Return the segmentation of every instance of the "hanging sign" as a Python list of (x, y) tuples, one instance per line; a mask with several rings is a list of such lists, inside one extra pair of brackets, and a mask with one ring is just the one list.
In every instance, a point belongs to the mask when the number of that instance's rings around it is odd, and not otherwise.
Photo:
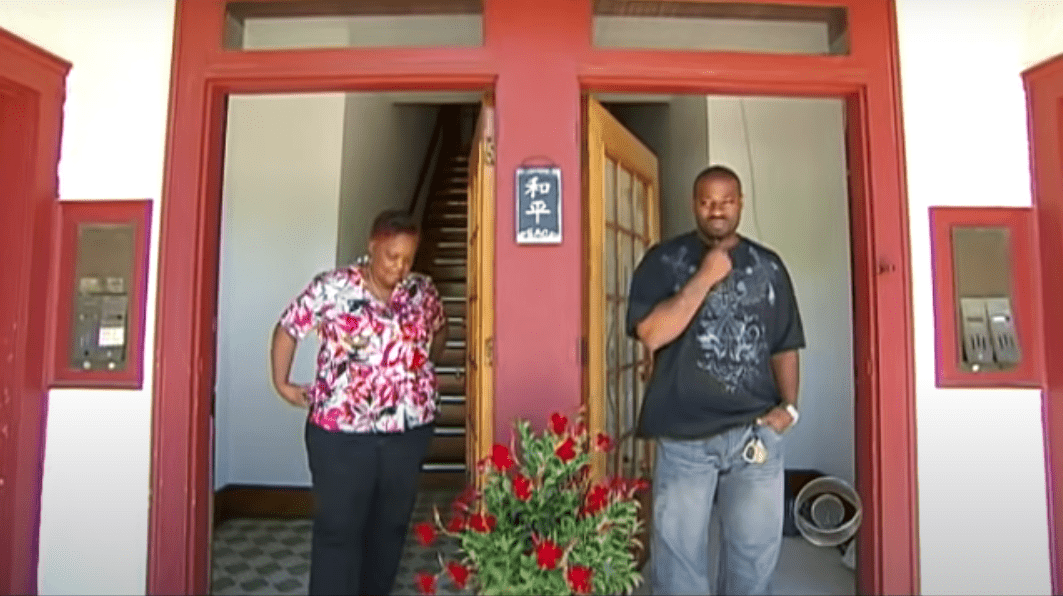
[(561, 172), (559, 167), (518, 167), (516, 171), (516, 206), (517, 240), (518, 244), (558, 244), (562, 241), (561, 224)]

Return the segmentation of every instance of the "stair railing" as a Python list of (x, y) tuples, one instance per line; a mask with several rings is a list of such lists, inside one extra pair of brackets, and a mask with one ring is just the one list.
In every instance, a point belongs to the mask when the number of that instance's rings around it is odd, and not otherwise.
[(449, 106), (440, 106), (437, 111), (435, 123), (432, 133), (419, 174), (416, 186), (412, 194), (408, 211), (412, 215), (416, 214), (422, 199), (426, 200), (430, 193), (429, 183), (433, 178), (440, 159), (445, 135), (443, 133), (449, 122), (453, 120), (452, 115), (453, 108)]

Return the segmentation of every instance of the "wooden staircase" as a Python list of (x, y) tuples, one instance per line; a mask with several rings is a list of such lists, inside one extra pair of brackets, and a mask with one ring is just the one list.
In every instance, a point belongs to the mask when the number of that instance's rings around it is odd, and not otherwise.
[[(466, 342), (466, 302), (468, 178), (468, 139), (463, 139), (459, 126), (453, 126), (451, 131), (442, 134), (440, 153), (430, 185), (422, 219), (422, 237), (414, 269), (431, 277), (442, 299), (448, 322), (448, 340), (442, 357), (435, 363), (441, 399), (441, 411), (436, 420), (435, 434), (422, 469), (422, 484), (434, 487), (459, 488), (466, 483)], [(441, 118), (455, 117), (456, 112), (441, 111)]]

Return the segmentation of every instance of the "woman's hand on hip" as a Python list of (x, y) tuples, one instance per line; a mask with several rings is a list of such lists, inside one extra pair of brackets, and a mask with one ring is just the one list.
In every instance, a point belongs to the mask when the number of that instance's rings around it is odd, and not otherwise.
[(309, 395), (306, 387), (301, 386), (289, 383), (284, 383), (276, 385), (276, 389), (283, 399), (295, 406), (300, 407), (307, 407), (309, 404)]

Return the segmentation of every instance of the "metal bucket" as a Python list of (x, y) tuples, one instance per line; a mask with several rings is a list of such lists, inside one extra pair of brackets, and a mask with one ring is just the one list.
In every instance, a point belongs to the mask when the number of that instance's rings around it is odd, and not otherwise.
[(823, 476), (810, 481), (801, 488), (794, 501), (794, 519), (797, 529), (804, 538), (816, 546), (839, 546), (854, 536), (859, 527), (862, 517), (862, 502), (855, 489), (843, 480), (832, 476)]

